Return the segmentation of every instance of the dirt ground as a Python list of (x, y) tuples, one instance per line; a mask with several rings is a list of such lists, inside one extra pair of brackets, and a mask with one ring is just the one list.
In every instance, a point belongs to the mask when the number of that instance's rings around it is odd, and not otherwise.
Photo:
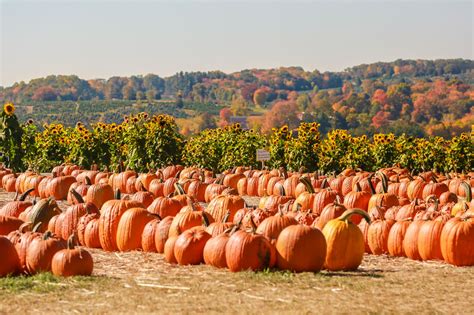
[[(270, 271), (233, 273), (207, 266), (182, 266), (170, 265), (164, 262), (162, 255), (139, 252), (121, 253), (107, 253), (100, 250), (91, 250), (95, 264), (94, 277), (57, 278), (47, 274), (30, 277), (0, 278), (0, 314), (25, 313), (120, 313), (260, 313), (264, 314), (289, 313), (455, 313), (474, 314), (474, 303), (471, 295), (474, 288), (474, 268), (458, 268), (439, 262), (419, 262), (406, 259), (367, 255), (357, 272), (329, 272), (296, 274)], [(0, 193), (0, 199), (7, 197), (5, 193)]]

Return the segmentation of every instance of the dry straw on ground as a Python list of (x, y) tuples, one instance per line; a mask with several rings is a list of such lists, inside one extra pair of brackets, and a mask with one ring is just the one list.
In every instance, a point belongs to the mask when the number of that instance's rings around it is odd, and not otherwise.
[(119, 253), (107, 253), (100, 250), (91, 250), (95, 261), (94, 278), (60, 279), (35, 281), (33, 288), (15, 289), (10, 281), (8, 285), (0, 281), (0, 313), (85, 313), (254, 313), (374, 313), (474, 313), (474, 306), (470, 297), (474, 284), (473, 268), (458, 268), (439, 262), (419, 262), (406, 259), (367, 255), (358, 272), (330, 272), (296, 274), (281, 272), (252, 272), (232, 273), (203, 265), (197, 266), (176, 266), (165, 263), (162, 255), (139, 252)]

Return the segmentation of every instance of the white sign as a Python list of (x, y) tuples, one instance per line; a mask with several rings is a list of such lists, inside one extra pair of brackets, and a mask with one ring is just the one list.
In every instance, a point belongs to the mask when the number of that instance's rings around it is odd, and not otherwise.
[(268, 151), (261, 149), (257, 149), (257, 161), (266, 161), (270, 160), (270, 153)]

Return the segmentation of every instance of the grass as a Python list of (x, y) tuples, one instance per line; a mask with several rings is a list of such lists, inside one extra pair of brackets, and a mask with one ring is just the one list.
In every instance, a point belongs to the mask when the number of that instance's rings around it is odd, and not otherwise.
[(86, 288), (92, 285), (95, 285), (100, 282), (104, 283), (108, 281), (108, 279), (104, 277), (99, 277), (95, 276), (91, 277), (86, 277), (80, 276), (69, 278), (57, 277), (49, 273), (42, 273), (31, 276), (11, 276), (3, 278), (0, 278), (0, 292), (6, 294), (13, 293), (15, 294), (24, 292), (39, 293), (53, 293), (63, 291), (64, 288), (73, 289)]

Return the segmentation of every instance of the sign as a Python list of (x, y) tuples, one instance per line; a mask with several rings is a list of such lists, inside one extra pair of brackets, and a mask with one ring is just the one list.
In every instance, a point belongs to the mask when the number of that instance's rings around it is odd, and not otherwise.
[(257, 149), (257, 153), (256, 151), (257, 157), (257, 161), (266, 161), (270, 160), (270, 153), (268, 151), (261, 149)]

